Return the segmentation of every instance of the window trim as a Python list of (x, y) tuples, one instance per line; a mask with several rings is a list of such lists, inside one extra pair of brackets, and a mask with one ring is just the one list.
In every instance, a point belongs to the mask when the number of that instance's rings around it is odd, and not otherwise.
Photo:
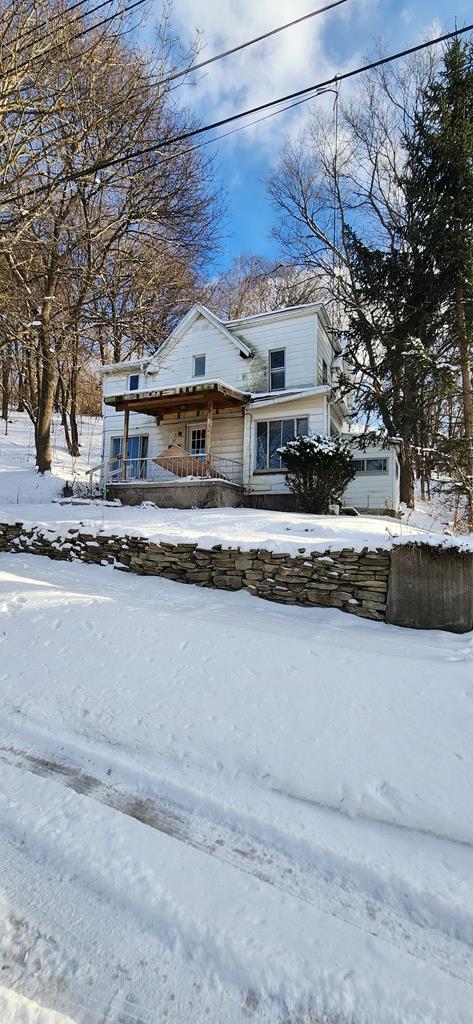
[[(389, 463), (389, 456), (365, 456), (361, 458), (354, 458), (354, 462), (364, 463), (363, 468), (356, 470), (356, 475), (359, 476), (374, 475), (378, 476), (383, 475), (388, 475), (390, 470)], [(374, 461), (382, 461), (386, 463), (386, 468), (380, 469), (367, 468), (367, 463)]]
[[(133, 373), (128, 375), (127, 386), (127, 391), (138, 391), (140, 388), (140, 373)], [(136, 378), (137, 382), (136, 388), (131, 388), (131, 380)]]
[[(286, 347), (278, 347), (277, 349), (268, 349), (268, 367), (269, 389), (270, 392), (278, 392), (286, 390)], [(272, 373), (275, 372), (284, 373), (284, 388), (273, 388), (272, 383)], [(274, 353), (280, 353), (281, 351), (284, 355), (284, 363), (282, 367), (276, 368), (271, 368), (271, 358)]]
[[(297, 433), (297, 423), (306, 418), (308, 432), (310, 418), (309, 413), (299, 416), (275, 417), (268, 419), (255, 420), (254, 466), (252, 475), (264, 475), (285, 474), (287, 469), (283, 466), (277, 468), (268, 466), (269, 458), (269, 425), (273, 423), (280, 423), (292, 421), (294, 429), (294, 438), (298, 436), (304, 436)], [(261, 423), (266, 425), (266, 467), (262, 469), (257, 468), (258, 448), (258, 427)]]
[[(199, 353), (193, 355), (192, 359), (193, 359), (192, 367), (193, 371), (192, 378), (200, 378), (205, 377), (206, 373), (206, 353)], [(196, 373), (196, 359), (204, 359), (204, 368), (203, 373)]]
[[(189, 454), (193, 457), (199, 458), (200, 457), (206, 457), (207, 451), (207, 432), (205, 424), (201, 425), (189, 424), (188, 427), (188, 442), (187, 440)], [(192, 435), (196, 432), (200, 432), (203, 436), (204, 446), (205, 444), (204, 450), (197, 452), (193, 452)]]
[[(128, 445), (135, 439), (139, 440), (139, 454), (135, 457), (127, 457), (127, 461), (140, 463), (138, 475), (131, 480), (147, 480), (147, 466), (149, 447), (149, 433), (142, 434), (128, 434)], [(116, 434), (111, 436), (110, 441), (110, 463), (115, 460), (117, 464), (115, 471), (112, 466), (112, 473), (116, 473), (120, 472), (122, 464), (123, 442), (125, 436)], [(117, 454), (113, 456), (113, 446), (116, 441), (120, 442), (119, 450)], [(129, 478), (126, 482), (130, 482)], [(145, 453), (143, 454), (143, 447)]]

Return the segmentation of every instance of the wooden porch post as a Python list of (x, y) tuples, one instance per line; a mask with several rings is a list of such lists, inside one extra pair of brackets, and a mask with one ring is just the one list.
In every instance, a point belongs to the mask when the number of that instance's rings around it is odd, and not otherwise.
[(127, 474), (127, 457), (128, 447), (129, 425), (129, 409), (126, 405), (124, 412), (124, 427), (123, 438), (122, 459), (121, 476), (123, 480), (126, 480)]
[(210, 471), (211, 464), (212, 446), (213, 409), (213, 401), (209, 399), (207, 406), (206, 433), (206, 465), (208, 470)]

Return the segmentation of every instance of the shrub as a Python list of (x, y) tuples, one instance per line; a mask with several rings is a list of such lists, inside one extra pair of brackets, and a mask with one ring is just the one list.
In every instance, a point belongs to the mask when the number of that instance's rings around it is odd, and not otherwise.
[(288, 442), (278, 450), (282, 457), (286, 468), (286, 478), (290, 488), (295, 496), (297, 510), (314, 514), (328, 514), (331, 503), (340, 498), (347, 485), (355, 476), (354, 462), (349, 445), (339, 437), (300, 436)]

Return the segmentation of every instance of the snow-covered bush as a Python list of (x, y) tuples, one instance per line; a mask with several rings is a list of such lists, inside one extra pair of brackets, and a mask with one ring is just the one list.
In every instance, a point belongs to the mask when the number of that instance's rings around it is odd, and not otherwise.
[(295, 496), (298, 510), (314, 514), (327, 514), (331, 503), (340, 498), (347, 485), (355, 476), (354, 460), (349, 445), (339, 437), (327, 437), (319, 435), (299, 436), (278, 449), (286, 468), (286, 478), (290, 488)]

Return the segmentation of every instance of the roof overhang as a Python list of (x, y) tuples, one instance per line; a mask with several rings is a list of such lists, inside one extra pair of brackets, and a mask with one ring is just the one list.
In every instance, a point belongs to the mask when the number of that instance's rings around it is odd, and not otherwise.
[(146, 415), (161, 416), (168, 413), (193, 411), (208, 408), (211, 402), (214, 409), (243, 407), (249, 400), (250, 395), (228, 386), (219, 381), (207, 381), (202, 383), (168, 387), (157, 390), (141, 391), (132, 395), (128, 393), (120, 395), (108, 396), (104, 398), (105, 405), (114, 407), (118, 411), (125, 411), (141, 413)]

